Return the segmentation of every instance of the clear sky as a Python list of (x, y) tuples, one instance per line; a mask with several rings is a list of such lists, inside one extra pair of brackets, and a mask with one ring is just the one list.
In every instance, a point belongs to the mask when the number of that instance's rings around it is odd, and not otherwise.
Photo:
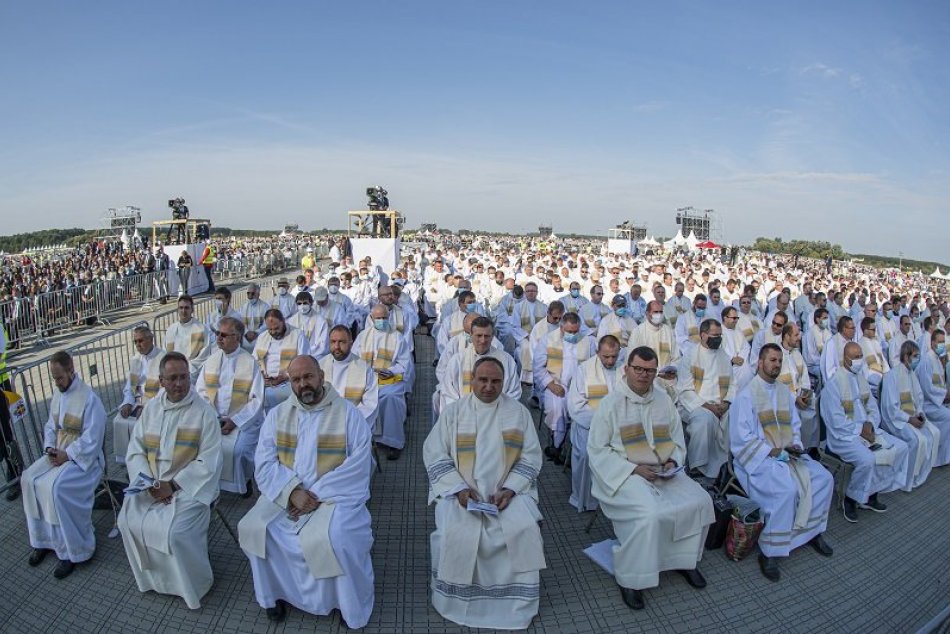
[(651, 234), (673, 235), (675, 208), (688, 205), (718, 210), (726, 242), (746, 243), (758, 236), (831, 240), (852, 251), (946, 260), (950, 191), (950, 1), (881, 2), (414, 2), (31, 2), (0, 5), (0, 233), (95, 224), (107, 207), (131, 204), (142, 207), (148, 220), (167, 217), (166, 199), (183, 195), (195, 215), (232, 227), (275, 228), (294, 221), (306, 229), (345, 226), (345, 211), (365, 206), (364, 187), (380, 182), (411, 227), (428, 221), (452, 228), (527, 231), (549, 221), (558, 232), (597, 232), (625, 219), (647, 223)]

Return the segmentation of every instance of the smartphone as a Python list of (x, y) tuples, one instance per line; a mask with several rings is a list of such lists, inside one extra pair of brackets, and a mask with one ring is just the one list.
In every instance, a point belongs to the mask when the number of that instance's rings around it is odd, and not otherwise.
[(801, 456), (803, 452), (804, 451), (796, 447), (786, 447), (785, 449), (787, 453), (788, 453), (793, 456)]
[(883, 446), (879, 443), (873, 443), (873, 444), (869, 446), (869, 448), (872, 452), (880, 450)]

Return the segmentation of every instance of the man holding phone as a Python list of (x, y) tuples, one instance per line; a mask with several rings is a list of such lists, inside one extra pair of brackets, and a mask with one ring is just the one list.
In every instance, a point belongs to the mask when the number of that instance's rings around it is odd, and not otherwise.
[(821, 536), (826, 528), (833, 487), (833, 476), (803, 451), (801, 437), (801, 425), (795, 394), (779, 379), (782, 369), (783, 352), (777, 343), (765, 343), (759, 352), (757, 376), (740, 392), (732, 407), (730, 422), (730, 447), (738, 480), (750, 499), (759, 504), (766, 524), (759, 540), (759, 564), (764, 576), (773, 582), (781, 579), (777, 559), (788, 557), (792, 549), (809, 542), (822, 556), (832, 556), (833, 550)]

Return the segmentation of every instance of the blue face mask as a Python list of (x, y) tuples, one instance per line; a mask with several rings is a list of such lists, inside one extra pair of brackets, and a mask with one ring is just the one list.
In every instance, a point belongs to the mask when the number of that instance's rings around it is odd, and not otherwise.
[(576, 333), (564, 333), (563, 340), (568, 343), (573, 344), (577, 343), (581, 337), (580, 332)]
[(944, 343), (940, 343), (936, 345), (935, 350), (938, 356), (945, 356), (947, 351), (946, 344)]
[(477, 303), (473, 302), (468, 304), (465, 307), (465, 312), (468, 313), (476, 313), (477, 311)]
[(705, 315), (705, 309), (696, 309), (695, 311), (695, 315), (697, 319), (702, 319)]
[(920, 361), (920, 356), (916, 356), (911, 358), (910, 363), (910, 367), (912, 371), (915, 371), (919, 365)]
[(571, 289), (570, 292), (571, 297), (577, 299), (580, 295), (580, 293), (579, 289)]
[(624, 306), (615, 310), (615, 313), (617, 316), (622, 318), (628, 314), (627, 310)]
[(387, 331), (389, 328), (389, 319), (373, 319), (374, 326), (377, 330), (382, 331)]

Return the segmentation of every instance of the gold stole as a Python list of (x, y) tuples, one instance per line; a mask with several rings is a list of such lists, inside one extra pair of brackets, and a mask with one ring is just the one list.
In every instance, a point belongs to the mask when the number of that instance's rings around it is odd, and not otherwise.
[(317, 454), (316, 469), (318, 478), (330, 471), (343, 464), (347, 454), (346, 441), (346, 428), (347, 410), (343, 400), (332, 386), (325, 384), (325, 394), (323, 400), (317, 405), (306, 410), (293, 395), (280, 405), (276, 418), (276, 445), (279, 463), (293, 471), (297, 446), (297, 435), (299, 423), (299, 410), (323, 412), (317, 442)]
[[(643, 414), (643, 405), (632, 401), (628, 398), (623, 398), (623, 413), (619, 420), (631, 422), (620, 426), (619, 430), (628, 461), (634, 464), (657, 465), (662, 465), (667, 462), (675, 449), (675, 445), (670, 434), (670, 422), (648, 421)], [(649, 424), (652, 431), (653, 441), (652, 446), (648, 441), (644, 424)], [(672, 412), (666, 413), (672, 418)]]
[[(190, 325), (186, 326), (179, 322), (177, 328), (191, 330), (190, 339), (190, 346), (186, 356), (191, 360), (195, 359), (205, 346), (206, 340), (204, 327), (193, 319)], [(176, 351), (174, 339), (166, 343), (166, 351), (171, 352)], [(185, 352), (180, 350), (177, 352)]]
[(941, 371), (944, 367), (936, 353), (932, 349), (927, 351), (932, 369), (932, 382), (935, 387), (941, 388), (945, 388), (946, 382), (942, 372)]
[(900, 402), (900, 409), (910, 416), (915, 416), (918, 411), (913, 399), (913, 379), (909, 370), (901, 363), (898, 367), (898, 387)]
[[(796, 353), (796, 350), (787, 351), (782, 346), (782, 366), (778, 381), (787, 386), (791, 392), (797, 396), (805, 368), (804, 363)], [(795, 373), (793, 374), (791, 364), (793, 361), (795, 365)]]
[[(543, 319), (543, 314), (540, 318), (537, 314), (537, 307), (544, 309), (544, 305), (536, 300), (532, 307), (527, 300), (522, 300), (519, 308), (521, 329), (529, 333), (533, 326), (541, 319)], [(529, 310), (531, 311), (529, 315)]]
[[(257, 369), (254, 357), (248, 354), (241, 354), (241, 348), (237, 348), (238, 355), (232, 380), (232, 391), (227, 414), (232, 415), (245, 406), (249, 400), (255, 373)], [(204, 367), (204, 376), (207, 399), (216, 408), (216, 400), (220, 385), (220, 377), (221, 369), (226, 357), (224, 351), (218, 350), (208, 361)]]
[[(479, 410), (478, 403), (466, 403), (460, 408), (456, 438), (456, 460), (458, 470), (467, 484), (473, 489), (478, 489), (475, 485), (474, 472), (476, 457), (476, 441), (478, 426), (477, 421)], [(522, 429), (513, 427), (505, 427), (502, 421), (502, 433), (505, 456), (505, 468), (502, 483), (510, 472), (511, 468), (521, 457), (524, 439), (524, 433)], [(499, 405), (496, 399), (495, 407), (482, 413), (492, 416), (497, 415)]]
[[(355, 406), (362, 404), (363, 396), (366, 390), (366, 368), (361, 360), (355, 357), (350, 359), (344, 375), (344, 386), (333, 385), (336, 391)], [(326, 381), (332, 381), (334, 358), (330, 355), (326, 355), (319, 363), (326, 376)]]
[(76, 376), (73, 381), (76, 385), (75, 391), (68, 394), (63, 394), (57, 390), (54, 395), (51, 410), (53, 420), (56, 433), (56, 448), (62, 450), (66, 449), (71, 444), (80, 438), (83, 430), (83, 415), (87, 399), (91, 388)]
[(556, 328), (555, 330), (547, 335), (546, 347), (547, 353), (547, 369), (559, 382), (563, 368), (564, 347), (563, 336), (560, 328)]
[[(717, 354), (714, 358), (714, 365), (716, 370), (717, 382), (720, 400), (724, 400), (730, 387), (732, 379), (731, 365), (727, 372), (722, 368), (720, 363), (722, 356)], [(691, 371), (694, 390), (698, 397), (705, 379), (705, 369), (697, 364), (698, 359), (701, 350), (701, 346), (694, 348), (691, 361)]]
[(367, 345), (361, 347), (361, 359), (372, 366), (373, 370), (388, 370), (393, 364), (398, 343), (398, 336), (394, 330), (390, 330), (383, 332), (371, 327), (364, 341)]
[[(856, 375), (842, 368), (842, 371), (836, 372), (834, 376), (836, 381), (843, 409), (848, 419), (853, 421), (854, 413), (854, 405), (856, 398), (860, 398), (866, 411), (870, 396), (870, 390), (866, 379), (862, 372)], [(858, 396), (853, 393), (849, 375), (854, 376), (858, 384)]]
[[(200, 419), (196, 421), (189, 420), (188, 416), (180, 416), (177, 427), (170, 473), (176, 474), (188, 464), (196, 459), (199, 452), (202, 429)], [(158, 460), (161, 442), (162, 417), (170, 412), (175, 415), (178, 409), (170, 409), (163, 407), (159, 410), (158, 416), (152, 417), (147, 421), (143, 420), (144, 430), (143, 442), (146, 455), (153, 477), (158, 478), (160, 475), (158, 469)], [(191, 397), (197, 398), (196, 394)]]
[(458, 309), (451, 315), (449, 322), (449, 339), (463, 332), (463, 325), (464, 319), (467, 313)]
[[(143, 405), (156, 396), (160, 388), (159, 369), (161, 361), (166, 354), (163, 350), (156, 348), (158, 352), (153, 358), (147, 361), (146, 366), (146, 372), (144, 376), (138, 374), (132, 371), (132, 368), (138, 367), (145, 355), (137, 355), (130, 367), (129, 380), (135, 394), (139, 405)], [(142, 387), (142, 395), (138, 396), (138, 389)]]
[[(589, 305), (599, 314), (602, 319), (608, 312), (606, 308), (603, 304), (594, 304), (592, 301)], [(591, 329), (597, 328), (598, 324), (594, 321), (593, 317), (589, 318), (585, 318), (584, 322), (587, 327)], [(584, 306), (582, 306), (581, 309), (583, 311)], [(591, 314), (593, 315), (593, 311)]]
[(606, 369), (598, 357), (593, 357), (582, 364), (585, 380), (588, 404), (591, 409), (597, 411), (602, 400), (609, 392), (609, 383)]
[(821, 354), (827, 342), (831, 338), (830, 331), (822, 330), (819, 326), (815, 325), (810, 329), (815, 333), (813, 335), (818, 353)]
[(778, 382), (774, 383), (776, 392), (776, 405), (773, 407), (770, 397), (764, 386), (764, 381), (757, 376), (751, 383), (753, 400), (759, 422), (762, 428), (765, 437), (772, 447), (781, 449), (791, 444), (793, 440), (792, 418), (791, 413), (787, 408), (783, 408), (780, 402), (787, 403), (783, 390), (788, 390), (783, 384)]
[[(285, 333), (282, 339), (278, 340), (280, 348), (280, 358), (279, 367), (280, 371), (285, 371), (289, 364), (297, 354), (298, 346), (298, 339), (301, 335), (301, 331), (289, 325), (285, 324)], [(275, 341), (269, 332), (265, 332), (257, 339), (258, 343), (255, 347), (254, 352), (261, 370), (266, 372), (267, 362), (267, 356), (271, 341)]]
[(251, 305), (249, 303), (245, 305), (244, 315), (242, 317), (246, 332), (251, 331), (256, 331), (263, 322), (263, 317), (259, 314), (257, 314), (256, 307)]

